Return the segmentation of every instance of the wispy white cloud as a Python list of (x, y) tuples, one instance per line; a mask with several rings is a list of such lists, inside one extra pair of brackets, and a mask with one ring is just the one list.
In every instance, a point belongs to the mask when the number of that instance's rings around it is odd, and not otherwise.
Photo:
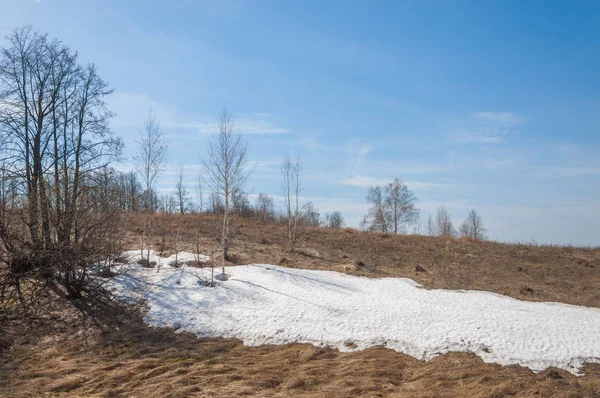
[[(378, 156), (369, 158), (368, 165), (369, 174), (382, 175), (388, 175), (392, 169), (395, 175), (401, 178), (406, 178), (407, 175), (443, 174), (455, 170), (458, 166), (455, 161), (453, 152), (449, 152), (433, 158), (429, 162), (420, 158), (415, 159), (411, 162), (402, 160), (402, 161), (392, 158), (387, 158)], [(365, 170), (360, 172), (366, 174)]]
[(177, 111), (176, 107), (154, 100), (148, 95), (144, 93), (116, 92), (108, 98), (108, 108), (117, 115), (112, 121), (113, 126), (129, 129), (136, 128), (140, 131), (144, 120), (151, 108), (162, 127), (176, 122), (181, 116)]
[(492, 133), (466, 129), (458, 129), (451, 134), (455, 141), (461, 143), (474, 143), (497, 144), (505, 142), (505, 133), (499, 132)]
[(168, 177), (178, 176), (183, 167), (183, 172), (184, 178), (192, 178), (197, 179), (198, 175), (203, 169), (200, 164), (182, 164), (170, 163), (160, 174), (161, 176)]
[(392, 180), (388, 179), (379, 179), (371, 177), (363, 176), (352, 176), (354, 177), (349, 177), (342, 180), (341, 183), (345, 185), (355, 186), (360, 187), (366, 187), (378, 185), (383, 185), (388, 183)]
[(488, 123), (497, 124), (509, 127), (520, 125), (524, 123), (525, 119), (515, 113), (511, 112), (478, 112), (471, 115), (475, 118), (484, 123)]
[(253, 167), (253, 171), (258, 172), (276, 172), (280, 169), (281, 165), (281, 160), (260, 160), (256, 161), (251, 161), (247, 162)]
[(491, 159), (488, 159), (481, 161), (481, 163), (485, 168), (490, 169), (499, 169), (515, 165), (517, 162), (514, 160), (509, 159), (499, 160)]
[(456, 184), (441, 183), (437, 183), (422, 181), (405, 181), (406, 185), (411, 189), (417, 191), (428, 191), (445, 190), (458, 187)]
[(600, 167), (596, 167), (592, 166), (591, 167), (583, 166), (580, 167), (576, 166), (561, 166), (557, 167), (549, 167), (545, 168), (537, 173), (536, 174), (537, 177), (548, 178), (553, 178), (551, 177), (560, 178), (576, 177), (593, 176), (600, 176)]
[[(277, 125), (272, 120), (272, 115), (261, 113), (255, 113), (238, 117), (234, 117), (234, 129), (242, 134), (254, 134), (265, 135), (286, 134), (290, 133), (290, 130)], [(173, 124), (169, 127), (178, 128), (191, 129), (202, 134), (212, 134), (218, 132), (218, 126), (216, 121), (195, 121), (193, 122), (186, 122)]]
[(373, 149), (373, 145), (362, 143), (359, 139), (355, 139), (348, 142), (347, 146), (347, 150), (349, 158), (349, 164), (347, 169), (350, 173), (354, 174), (361, 168), (364, 157)]
[[(378, 185), (386, 185), (394, 179), (388, 178), (376, 178), (365, 176), (358, 176), (349, 177), (342, 180), (341, 183), (345, 185), (360, 187), (368, 187)], [(456, 185), (445, 183), (439, 183), (424, 181), (404, 181), (409, 189), (419, 191), (431, 191), (435, 190), (452, 188)]]
[(498, 144), (506, 141), (506, 136), (517, 127), (525, 123), (525, 118), (513, 112), (478, 112), (470, 115), (470, 120), (465, 121), (468, 127), (462, 127), (454, 129), (449, 135), (454, 141), (462, 143), (471, 143)]
[[(149, 95), (141, 93), (117, 92), (109, 100), (109, 108), (115, 112), (116, 116), (113, 121), (113, 125), (128, 128), (140, 128), (149, 110), (152, 109), (162, 127), (168, 129), (177, 129), (190, 130), (202, 134), (212, 134), (218, 131), (216, 120), (216, 116), (203, 116), (186, 114), (173, 105), (153, 100)], [(290, 133), (289, 129), (277, 125), (272, 114), (266, 113), (246, 113), (248, 114), (233, 115), (234, 129), (243, 134), (258, 134), (269, 135)]]

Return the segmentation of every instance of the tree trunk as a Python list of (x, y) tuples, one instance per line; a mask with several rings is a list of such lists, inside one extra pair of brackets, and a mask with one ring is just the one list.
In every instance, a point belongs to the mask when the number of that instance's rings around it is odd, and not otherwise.
[(225, 267), (225, 262), (228, 257), (228, 244), (229, 226), (228, 201), (226, 198), (223, 221), (222, 242), (222, 281), (226, 280)]

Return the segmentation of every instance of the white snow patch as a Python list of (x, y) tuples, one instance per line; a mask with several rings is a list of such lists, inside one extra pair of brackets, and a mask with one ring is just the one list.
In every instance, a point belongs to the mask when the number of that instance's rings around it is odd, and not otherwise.
[[(527, 302), (488, 292), (474, 291), (426, 290), (410, 279), (398, 278), (373, 279), (351, 276), (334, 272), (292, 269), (269, 265), (250, 265), (225, 268), (231, 279), (212, 288), (198, 284), (199, 279), (210, 277), (210, 269), (164, 267), (159, 271), (138, 266), (132, 261), (122, 273), (110, 281), (109, 287), (124, 299), (145, 299), (150, 309), (144, 321), (153, 326), (176, 326), (199, 336), (238, 338), (248, 345), (281, 344), (296, 342), (331, 346), (345, 352), (380, 345), (426, 360), (451, 351), (474, 352), (486, 362), (505, 365), (518, 364), (538, 372), (553, 365), (579, 375), (584, 362), (600, 362), (600, 309), (556, 303)], [(195, 259), (191, 253), (179, 253), (180, 258)], [(354, 342), (356, 348), (347, 347), (347, 342)], [(137, 259), (134, 252), (128, 252), (133, 259)]]

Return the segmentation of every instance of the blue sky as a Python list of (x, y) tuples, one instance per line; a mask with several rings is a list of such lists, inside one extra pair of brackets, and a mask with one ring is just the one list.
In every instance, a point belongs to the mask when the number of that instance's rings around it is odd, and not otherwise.
[(158, 184), (164, 192), (172, 189), (178, 164), (184, 164), (191, 189), (197, 179), (198, 165), (219, 110), (226, 105), (233, 114), (239, 130), (249, 138), (251, 163), (257, 166), (248, 186), (251, 197), (261, 192), (280, 195), (279, 165), (285, 152), (300, 156), (304, 164), (304, 201), (311, 200), (322, 213), (340, 209), (349, 225), (355, 226), (368, 207), (364, 199), (368, 186), (398, 177), (404, 180), (417, 196), (422, 218), (444, 205), (458, 225), (472, 207), (481, 214), (492, 239), (600, 245), (600, 2), (506, 1), (220, 1), (2, 0), (0, 4), (0, 36), (4, 36), (17, 26), (29, 25), (78, 49), (81, 62), (95, 62), (101, 75), (115, 90), (109, 105), (117, 115), (111, 126), (127, 143), (121, 168), (130, 167), (142, 121), (150, 105), (154, 109), (169, 140), (169, 165)]

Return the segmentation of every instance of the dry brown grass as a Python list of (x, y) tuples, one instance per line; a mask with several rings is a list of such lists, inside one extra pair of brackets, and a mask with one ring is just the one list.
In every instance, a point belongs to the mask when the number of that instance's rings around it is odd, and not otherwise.
[(95, 319), (75, 337), (72, 330), (54, 330), (51, 336), (42, 328), (29, 332), (27, 342), (22, 341), (9, 356), (6, 352), (0, 370), (0, 396), (13, 397), (64, 396), (135, 397), (180, 397), (201, 396), (228, 397), (232, 396), (317, 397), (387, 396), (396, 397), (600, 397), (600, 365), (588, 365), (584, 377), (576, 377), (565, 371), (550, 369), (538, 375), (523, 367), (486, 364), (474, 354), (452, 353), (424, 362), (382, 347), (376, 347), (353, 353), (342, 353), (334, 349), (297, 344), (277, 346), (245, 347), (238, 340), (222, 339), (198, 339), (187, 333), (176, 334), (172, 329), (147, 328), (138, 312), (114, 306), (94, 310), (69, 308), (64, 304), (63, 317), (74, 321), (84, 312)]
[[(486, 364), (474, 354), (452, 353), (424, 362), (382, 347), (351, 353), (342, 353), (334, 349), (295, 344), (276, 346), (246, 347), (234, 339), (198, 339), (187, 333), (176, 334), (173, 330), (146, 327), (139, 312), (122, 308), (110, 303), (91, 308), (84, 301), (73, 306), (66, 301), (49, 298), (36, 317), (11, 323), (9, 328), (0, 330), (13, 340), (12, 349), (0, 343), (0, 397), (67, 396), (138, 397), (240, 396), (319, 397), (375, 396), (418, 397), (600, 397), (600, 365), (586, 365), (586, 376), (576, 377), (565, 371), (551, 369), (538, 375), (523, 367)], [(286, 251), (284, 227), (260, 224), (252, 220), (237, 219), (235, 225), (236, 234), (231, 252), (236, 263), (279, 263), (284, 257), (286, 266), (319, 269), (341, 270), (356, 259), (364, 261), (365, 267), (347, 267), (347, 272), (373, 277), (396, 276), (410, 277), (429, 288), (483, 289), (529, 300), (553, 300), (600, 307), (600, 250), (516, 245), (425, 237), (362, 233), (351, 230), (310, 229), (303, 233), (298, 253)], [(161, 242), (160, 229), (172, 237), (176, 224), (182, 225), (180, 249), (192, 250), (198, 220), (196, 216), (157, 217), (157, 249)], [(202, 236), (203, 247), (209, 252), (217, 248), (217, 228), (214, 218), (203, 217)], [(131, 248), (137, 248), (142, 220), (131, 217), (128, 237)], [(172, 251), (174, 243), (167, 238), (167, 250)], [(420, 265), (425, 272), (414, 271)]]

